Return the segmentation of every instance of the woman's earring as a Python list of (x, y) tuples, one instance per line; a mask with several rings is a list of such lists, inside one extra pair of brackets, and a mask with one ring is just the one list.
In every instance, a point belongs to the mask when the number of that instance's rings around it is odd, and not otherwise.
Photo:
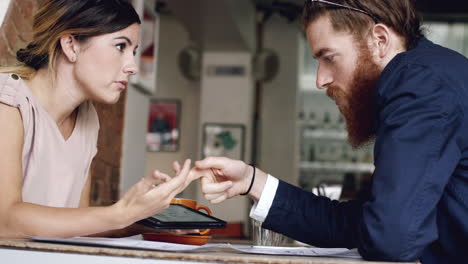
[(71, 62), (75, 62), (76, 61), (76, 57), (74, 55), (71, 59)]

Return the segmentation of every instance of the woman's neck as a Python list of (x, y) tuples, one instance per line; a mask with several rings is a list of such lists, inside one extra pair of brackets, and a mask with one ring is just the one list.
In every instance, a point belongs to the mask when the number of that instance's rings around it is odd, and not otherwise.
[(57, 124), (59, 127), (64, 123), (68, 122), (76, 117), (75, 109), (86, 99), (82, 96), (79, 96), (78, 89), (76, 89), (76, 82), (72, 81), (73, 78), (64, 78), (63, 74), (57, 74), (58, 77), (54, 78), (47, 69), (40, 69), (33, 78), (25, 82), (29, 87), (41, 106), (45, 109)]

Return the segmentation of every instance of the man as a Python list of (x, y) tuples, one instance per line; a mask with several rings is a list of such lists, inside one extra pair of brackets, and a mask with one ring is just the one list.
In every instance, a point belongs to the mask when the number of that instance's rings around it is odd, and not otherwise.
[(364, 259), (373, 260), (404, 261), (420, 260), (424, 263), (459, 263), (467, 261), (468, 221), (468, 103), (468, 59), (454, 52), (436, 45), (424, 38), (411, 0), (307, 0), (304, 9), (304, 22), (308, 41), (314, 56), (318, 61), (317, 86), (322, 89), (334, 100), (346, 120), (350, 143), (356, 148), (375, 138), (375, 169), (369, 200), (340, 202), (317, 196), (281, 181), (240, 161), (212, 157), (196, 163), (199, 169), (211, 168), (214, 176), (202, 178), (202, 189), (207, 199), (215, 203), (246, 192), (255, 202), (250, 216), (263, 222), (263, 227), (282, 233), (294, 239), (316, 246), (357, 248)]

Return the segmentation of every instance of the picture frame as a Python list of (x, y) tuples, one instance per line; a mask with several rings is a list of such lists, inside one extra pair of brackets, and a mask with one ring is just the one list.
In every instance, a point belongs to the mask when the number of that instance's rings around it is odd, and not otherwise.
[(158, 54), (159, 40), (159, 31), (160, 25), (159, 16), (156, 12), (156, 0), (133, 0), (134, 7), (140, 17), (141, 22), (141, 31), (139, 43), (139, 48), (137, 49), (136, 60), (139, 70), (137, 74), (130, 77), (130, 83), (138, 90), (144, 94), (149, 95), (155, 94), (156, 90), (157, 66), (156, 59)]
[(175, 152), (179, 150), (180, 140), (180, 125), (181, 105), (180, 100), (174, 99), (151, 99), (149, 110), (148, 125), (146, 140), (146, 148), (148, 152)]
[(245, 126), (242, 124), (214, 123), (207, 123), (203, 125), (203, 131), (202, 158), (205, 158), (209, 156), (222, 156), (227, 157), (233, 159), (242, 160), (244, 159), (245, 145)]

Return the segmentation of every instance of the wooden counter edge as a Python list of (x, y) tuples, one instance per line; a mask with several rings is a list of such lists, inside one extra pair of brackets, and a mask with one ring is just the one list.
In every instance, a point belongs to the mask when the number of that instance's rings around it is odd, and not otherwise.
[[(299, 256), (285, 256), (271, 255), (249, 254), (226, 250), (209, 252), (171, 252), (163, 251), (119, 248), (92, 246), (51, 243), (40, 242), (24, 239), (0, 239), (0, 248), (4, 248), (55, 252), (66, 253), (73, 253), (93, 255), (99, 255), (123, 257), (146, 258), (187, 261), (241, 263), (297, 264), (307, 263), (314, 264), (324, 264), (341, 263), (350, 264), (367, 263), (390, 264), (390, 262), (371, 262), (360, 260), (341, 258), (313, 257)], [(410, 262), (414, 264), (418, 262)]]

